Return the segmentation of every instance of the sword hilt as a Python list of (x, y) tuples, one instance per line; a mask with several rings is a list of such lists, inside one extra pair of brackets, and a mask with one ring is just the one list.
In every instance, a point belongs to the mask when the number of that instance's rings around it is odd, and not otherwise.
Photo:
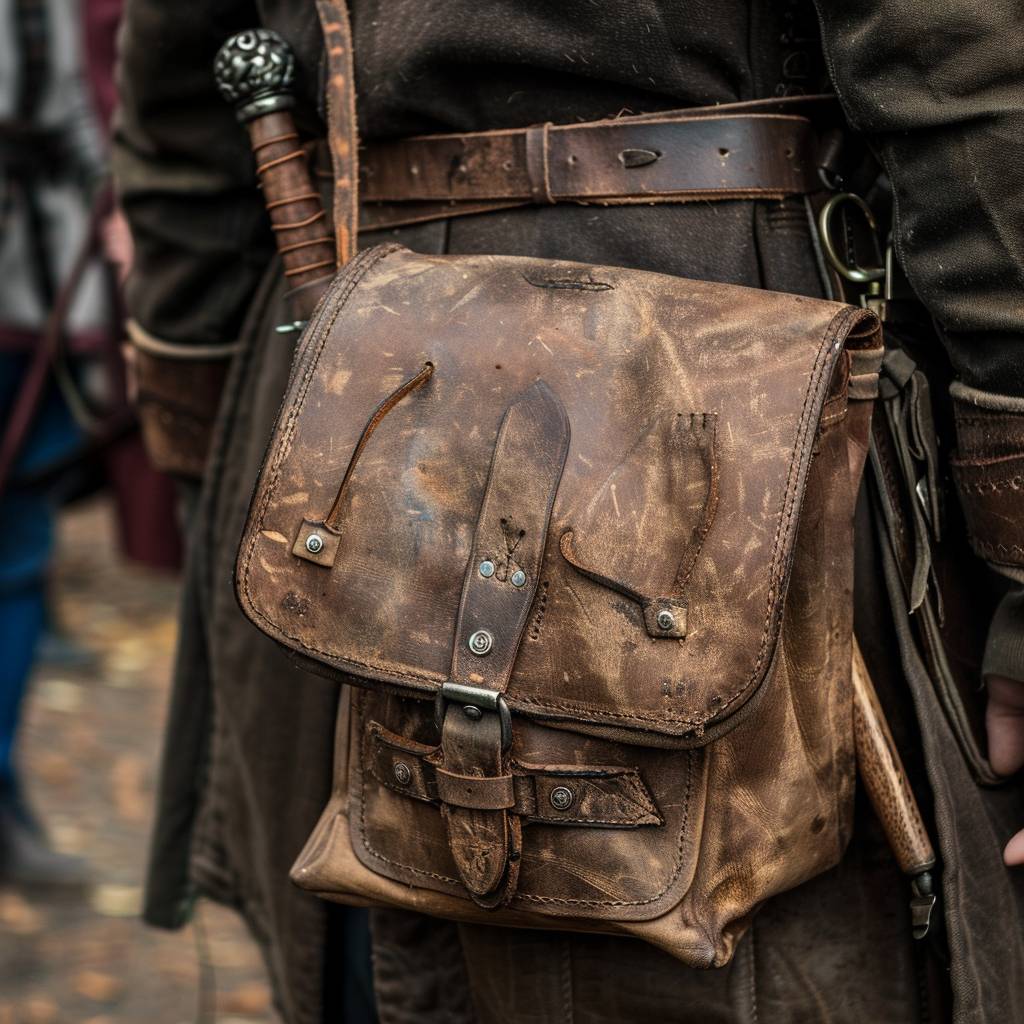
[(217, 53), (213, 70), (221, 93), (235, 108), (238, 119), (247, 128), (257, 164), (256, 168), (287, 280), (292, 290), (332, 275), (336, 265), (333, 240), (322, 199), (315, 188), (290, 110), (295, 103), (291, 90), (294, 77), (295, 58), (288, 43), (273, 30), (258, 28), (241, 32), (229, 38)]

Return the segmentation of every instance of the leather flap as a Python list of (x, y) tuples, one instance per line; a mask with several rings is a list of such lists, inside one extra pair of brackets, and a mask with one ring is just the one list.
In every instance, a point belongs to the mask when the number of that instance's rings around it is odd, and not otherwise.
[[(514, 615), (520, 638), (504, 695), (512, 711), (594, 732), (629, 730), (635, 742), (699, 744), (722, 730), (762, 683), (774, 653), (807, 474), (826, 399), (829, 425), (841, 423), (850, 363), (844, 345), (868, 348), (880, 344), (873, 314), (829, 302), (623, 269), (497, 256), (423, 256), (392, 246), (365, 252), (339, 275), (306, 332), (254, 498), (240, 550), (236, 586), (243, 610), (261, 629), (292, 649), (369, 686), (381, 681), (430, 698), (462, 663), (471, 669), (486, 659), (456, 655), (464, 583), (489, 600), (515, 601), (519, 584), (529, 603)], [(538, 387), (567, 419), (568, 450), (546, 532), (517, 554), (516, 539), (482, 506), (502, 423), (512, 406)], [(501, 499), (531, 509), (530, 524), (546, 522), (525, 467), (522, 484)], [(308, 543), (311, 531), (330, 521), (329, 552)]]

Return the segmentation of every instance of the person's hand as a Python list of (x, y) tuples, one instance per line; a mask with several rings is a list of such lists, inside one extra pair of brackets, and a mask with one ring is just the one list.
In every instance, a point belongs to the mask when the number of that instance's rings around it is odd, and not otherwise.
[[(986, 725), (989, 749), (989, 759), (992, 769), (998, 774), (1006, 776), (1014, 774), (1024, 766), (1024, 683), (1001, 676), (993, 675), (988, 677), (988, 701), (986, 713)], [(1020, 829), (1009, 841), (1004, 850), (1004, 861), (1009, 866), (1024, 865), (1024, 829)]]
[(105, 258), (115, 267), (119, 285), (123, 286), (132, 264), (134, 254), (133, 241), (127, 221), (120, 207), (115, 207), (108, 217), (103, 220), (100, 226), (100, 238)]

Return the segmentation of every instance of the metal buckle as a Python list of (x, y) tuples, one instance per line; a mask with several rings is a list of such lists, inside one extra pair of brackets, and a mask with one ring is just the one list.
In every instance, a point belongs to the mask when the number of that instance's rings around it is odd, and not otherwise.
[(484, 712), (498, 713), (501, 735), (502, 750), (506, 751), (510, 748), (512, 740), (512, 727), (511, 714), (503, 695), (497, 691), (448, 681), (443, 684), (437, 693), (435, 701), (435, 720), (438, 730), (442, 729), (447, 703), (459, 703), (469, 718), (478, 720)]

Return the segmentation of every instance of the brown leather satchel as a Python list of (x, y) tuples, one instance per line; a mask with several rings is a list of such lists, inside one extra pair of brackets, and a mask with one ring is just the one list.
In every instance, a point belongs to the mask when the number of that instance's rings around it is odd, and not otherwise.
[(236, 590), (247, 616), (316, 670), (351, 684), (339, 719), (334, 795), (293, 871), (297, 884), (329, 898), (499, 924), (632, 933), (699, 967), (725, 963), (758, 903), (836, 864), (850, 835), (855, 769), (851, 679), (852, 522), (881, 350), (879, 324), (870, 312), (823, 301), (623, 269), (497, 256), (424, 256), (391, 245), (361, 253), (332, 283), (304, 335), (240, 548)]

